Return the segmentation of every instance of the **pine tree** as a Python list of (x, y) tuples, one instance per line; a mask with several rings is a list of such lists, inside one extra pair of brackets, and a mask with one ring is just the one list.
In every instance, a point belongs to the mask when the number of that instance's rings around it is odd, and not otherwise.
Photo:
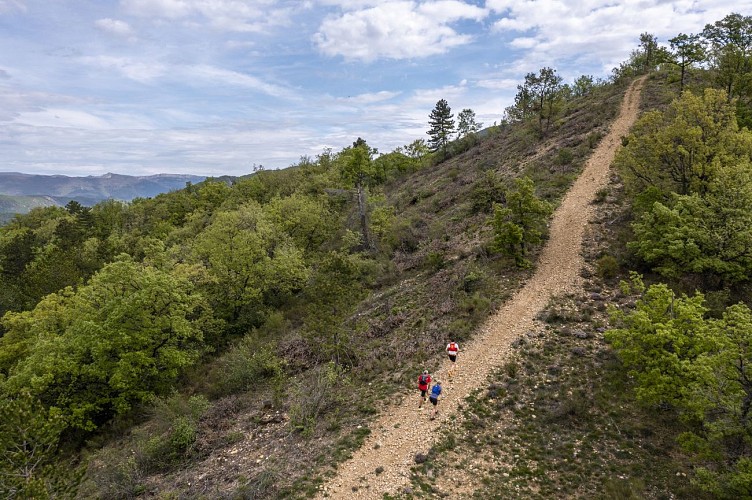
[(455, 124), (451, 110), (446, 100), (442, 99), (437, 102), (435, 107), (430, 114), (429, 119), (430, 129), (426, 132), (430, 136), (429, 143), (431, 150), (435, 152), (441, 150), (445, 159), (447, 156), (447, 147), (449, 139), (455, 128)]

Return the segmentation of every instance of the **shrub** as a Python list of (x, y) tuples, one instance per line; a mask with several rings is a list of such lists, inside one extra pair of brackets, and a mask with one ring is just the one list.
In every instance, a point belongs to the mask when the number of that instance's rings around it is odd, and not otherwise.
[(558, 152), (555, 160), (557, 164), (563, 166), (571, 164), (574, 158), (573, 152), (568, 148), (561, 148)]
[(445, 260), (443, 254), (439, 252), (430, 252), (425, 259), (425, 263), (426, 267), (432, 270), (437, 271), (443, 268), (445, 264)]
[(616, 277), (619, 270), (619, 266), (618, 262), (616, 258), (610, 255), (605, 255), (596, 260), (596, 272), (599, 277), (603, 279), (612, 279)]
[(274, 383), (284, 378), (284, 360), (277, 356), (274, 346), (269, 344), (260, 345), (259, 339), (252, 335), (248, 335), (218, 360), (215, 374), (216, 380), (213, 386), (212, 396), (216, 397), (248, 391), (261, 384)]

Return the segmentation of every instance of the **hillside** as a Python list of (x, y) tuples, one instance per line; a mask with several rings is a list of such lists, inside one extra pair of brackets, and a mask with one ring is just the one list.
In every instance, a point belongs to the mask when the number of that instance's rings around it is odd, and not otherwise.
[[(752, 401), (750, 278), (752, 274), (752, 133), (744, 126), (748, 103), (716, 88), (720, 74), (706, 67), (680, 76), (675, 66), (650, 64), (648, 53), (637, 52), (605, 82), (582, 76), (575, 85), (534, 86), (539, 76), (530, 73), (501, 124), (442, 144), (438, 135), (380, 155), (360, 136), (339, 152), (327, 150), (290, 168), (224, 181), (210, 179), (149, 198), (35, 209), (0, 228), (0, 452), (0, 494), (31, 497), (126, 498), (740, 498), (752, 495), (749, 474)], [(426, 369), (444, 384), (437, 419), (418, 407), (417, 375)], [(451, 339), (462, 346), (456, 372), (450, 379), (444, 348)], [(430, 116), (449, 111), (443, 98)]]
[[(250, 401), (243, 394), (220, 400), (201, 422), (195, 464), (147, 478), (144, 487), (146, 491), (186, 491), (186, 485), (200, 478), (202, 491), (212, 495), (230, 495), (232, 491), (245, 492), (267, 487), (265, 496), (298, 495), (305, 491), (312, 492), (330, 466), (332, 456), (342, 461), (365, 438), (372, 419), (396, 396), (401, 399), (421, 366), (439, 367), (443, 347), (450, 337), (461, 342), (471, 339), (477, 326), (515, 292), (518, 286), (531, 275), (530, 269), (509, 267), (507, 262), (491, 256), (486, 247), (486, 224), (495, 187), (493, 175), (526, 174), (537, 179), (540, 192), (553, 202), (563, 195), (615, 117), (622, 98), (623, 87), (609, 85), (573, 107), (561, 121), (562, 125), (543, 142), (530, 141), (527, 131), (514, 127), (496, 131), (454, 158), (383, 186), (384, 197), (400, 216), (391, 275), (378, 278), (371, 293), (352, 315), (352, 328), (358, 331), (357, 368), (351, 372), (344, 395), (331, 402), (319, 374), (306, 372), (290, 386), (325, 399), (317, 404), (334, 405), (319, 415), (314, 425), (302, 434), (293, 433), (295, 400), (275, 402), (270, 390), (261, 386)], [(280, 349), (291, 363), (305, 363), (302, 339), (294, 335), (281, 342)], [(113, 461), (109, 453), (102, 460)]]

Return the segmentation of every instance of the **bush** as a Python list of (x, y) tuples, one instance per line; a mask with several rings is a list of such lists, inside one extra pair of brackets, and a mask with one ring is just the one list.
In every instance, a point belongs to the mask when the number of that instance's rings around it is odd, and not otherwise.
[(187, 399), (180, 395), (176, 394), (167, 399), (159, 398), (155, 401), (153, 423), (154, 429), (150, 436), (146, 437), (137, 448), (137, 465), (145, 471), (158, 471), (166, 469), (178, 463), (190, 454), (193, 446), (198, 436), (198, 422), (201, 417), (208, 409), (210, 405), (207, 399), (202, 396), (193, 396)]
[(218, 360), (216, 372), (212, 375), (216, 379), (212, 387), (212, 397), (219, 397), (248, 391), (261, 384), (265, 384), (270, 382), (275, 383), (284, 377), (284, 360), (277, 356), (274, 346), (268, 344), (260, 345), (259, 339), (249, 334)]
[(619, 266), (618, 262), (616, 258), (610, 255), (605, 255), (596, 260), (596, 272), (599, 277), (603, 279), (611, 279), (615, 278), (618, 274), (619, 270)]
[(291, 425), (305, 436), (310, 436), (314, 432), (317, 422), (330, 410), (344, 403), (343, 388), (349, 386), (350, 382), (345, 376), (342, 369), (332, 362), (314, 369), (308, 379), (292, 388), (291, 398), (293, 402), (290, 407), (289, 413)]
[(426, 267), (434, 271), (437, 271), (443, 268), (445, 264), (445, 260), (443, 254), (439, 252), (430, 252), (425, 259), (425, 263)]
[(571, 164), (574, 159), (574, 155), (570, 148), (561, 148), (558, 152), (555, 160), (557, 164), (563, 166)]

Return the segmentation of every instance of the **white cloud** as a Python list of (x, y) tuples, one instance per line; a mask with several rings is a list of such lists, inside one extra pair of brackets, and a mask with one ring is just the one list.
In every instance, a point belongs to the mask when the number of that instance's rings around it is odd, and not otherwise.
[(449, 24), (465, 19), (480, 20), (486, 15), (485, 9), (455, 0), (445, 0), (437, 2), (427, 2), (397, 1), (381, 2), (375, 6), (345, 13), (325, 19), (313, 39), (321, 52), (329, 56), (341, 56), (348, 60), (372, 61), (379, 58), (399, 59), (420, 58), (444, 53), (454, 47), (470, 43), (474, 37), (459, 33)]
[(20, 0), (0, 0), (0, 14), (11, 11), (15, 10), (24, 12), (27, 10), (25, 4)]
[(132, 37), (134, 34), (132, 29), (129, 24), (123, 21), (109, 18), (106, 18), (95, 21), (96, 26), (103, 31), (123, 37)]
[(127, 78), (142, 83), (149, 83), (167, 74), (168, 68), (164, 65), (156, 62), (140, 60), (126, 57), (104, 56), (98, 56), (94, 57), (81, 57), (80, 62), (109, 70), (116, 70)]
[(244, 1), (232, 0), (121, 0), (121, 4), (125, 12), (137, 16), (175, 21), (179, 20), (191, 24), (207, 24), (216, 30), (239, 32), (263, 32), (271, 26), (285, 25), (289, 23), (291, 14), (296, 10), (296, 1), (283, 2), (272, 0), (248, 0)]
[(293, 98), (294, 96), (289, 90), (281, 86), (265, 82), (261, 79), (251, 75), (207, 65), (193, 65), (175, 69), (189, 77), (185, 82), (190, 84), (195, 79), (216, 84), (222, 84), (247, 88), (255, 90), (274, 97), (280, 97)]
[[(729, 6), (715, 0), (682, 0), (670, 2), (659, 0), (627, 0), (616, 3), (610, 0), (531, 0), (527, 1), (505, 0), (486, 0), (486, 6), (496, 18), (492, 28), (505, 38), (510, 47), (521, 51), (517, 67), (523, 66), (530, 71), (545, 65), (562, 66), (586, 59), (591, 62), (600, 61), (599, 71), (606, 73), (628, 57), (630, 51), (638, 47), (640, 33), (647, 32), (656, 35), (661, 43), (681, 32), (696, 32), (702, 29), (703, 20), (721, 18), (728, 14)], [(745, 11), (745, 6), (737, 5), (733, 9)], [(749, 0), (742, 0), (748, 10), (750, 4)]]
[(366, 93), (350, 97), (339, 99), (342, 101), (354, 104), (369, 104), (386, 101), (398, 96), (401, 92), (379, 91), (381, 92), (370, 93)]

